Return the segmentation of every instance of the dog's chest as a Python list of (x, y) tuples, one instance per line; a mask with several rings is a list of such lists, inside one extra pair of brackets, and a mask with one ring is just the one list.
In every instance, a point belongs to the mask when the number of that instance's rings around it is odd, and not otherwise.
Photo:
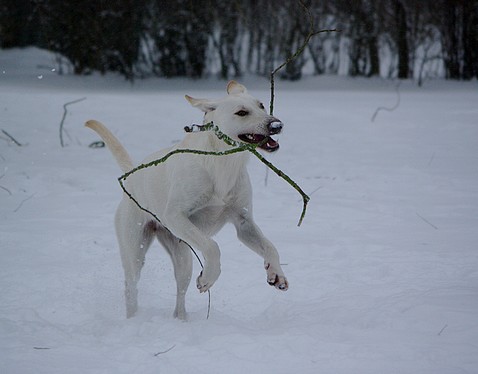
[(230, 212), (235, 205), (236, 197), (235, 187), (227, 188), (224, 181), (219, 180), (213, 183), (213, 188), (208, 194), (204, 195), (205, 198), (202, 202), (198, 201), (198, 205), (189, 216), (190, 220), (202, 231), (208, 235), (212, 235), (218, 232), (229, 219)]
[(206, 162), (204, 166), (208, 172), (210, 178), (213, 185), (213, 197), (216, 201), (218, 199), (226, 205), (235, 197), (237, 187), (246, 172), (246, 164), (248, 155), (244, 153), (226, 156), (215, 156), (207, 158)]

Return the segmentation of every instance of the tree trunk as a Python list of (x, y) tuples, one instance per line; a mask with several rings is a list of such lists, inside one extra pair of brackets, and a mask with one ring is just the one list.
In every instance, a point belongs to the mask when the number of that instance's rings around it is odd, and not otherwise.
[(463, 79), (469, 80), (473, 78), (478, 78), (478, 5), (478, 1), (465, 1), (462, 17), (462, 24), (463, 60), (463, 70), (462, 75)]
[(404, 6), (400, 0), (394, 0), (395, 16), (395, 20), (397, 29), (397, 33), (396, 40), (398, 52), (398, 79), (407, 79), (409, 76), (409, 49), (407, 37), (407, 25), (406, 12)]
[(369, 38), (368, 43), (368, 47), (370, 62), (370, 69), (368, 73), (368, 77), (374, 76), (378, 76), (380, 73), (380, 67), (379, 58), (378, 45), (377, 38), (378, 37), (374, 36)]
[(445, 51), (445, 56), (444, 60), (446, 71), (446, 75), (448, 79), (460, 79), (459, 50), (459, 46), (457, 34), (457, 5), (454, 0), (446, 0), (444, 7), (444, 19), (445, 25), (443, 34)]

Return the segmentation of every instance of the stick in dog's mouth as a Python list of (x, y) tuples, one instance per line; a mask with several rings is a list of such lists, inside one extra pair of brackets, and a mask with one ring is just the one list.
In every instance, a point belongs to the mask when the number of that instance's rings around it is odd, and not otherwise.
[(274, 152), (279, 149), (279, 145), (277, 141), (270, 136), (272, 135), (276, 135), (281, 133), (283, 128), (283, 123), (279, 120), (273, 117), (272, 117), (266, 125), (268, 131), (268, 135), (253, 133), (247, 133), (238, 135), (239, 139), (247, 143), (253, 144), (262, 149), (268, 152)]
[(270, 136), (259, 134), (242, 134), (238, 136), (240, 140), (247, 143), (256, 145), (260, 148), (268, 152), (273, 152), (279, 150), (279, 143)]

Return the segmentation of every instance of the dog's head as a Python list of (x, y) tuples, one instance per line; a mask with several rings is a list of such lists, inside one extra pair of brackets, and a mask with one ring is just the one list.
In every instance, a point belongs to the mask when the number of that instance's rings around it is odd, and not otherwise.
[(201, 99), (196, 99), (186, 95), (186, 99), (194, 106), (205, 112), (204, 123), (212, 122), (220, 128), (220, 130), (233, 139), (252, 144), (260, 144), (260, 148), (269, 152), (275, 152), (279, 147), (279, 143), (270, 136), (278, 134), (282, 131), (283, 123), (275, 117), (268, 115), (263, 105), (260, 101), (248, 94), (247, 89), (242, 85), (234, 81), (230, 81), (227, 86), (227, 91), (228, 95), (225, 98), (217, 100)]

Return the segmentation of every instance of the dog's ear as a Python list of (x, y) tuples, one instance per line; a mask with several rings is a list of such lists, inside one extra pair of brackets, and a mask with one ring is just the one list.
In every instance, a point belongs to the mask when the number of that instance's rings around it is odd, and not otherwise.
[(206, 99), (197, 99), (192, 97), (188, 95), (185, 95), (185, 97), (190, 104), (195, 107), (206, 113), (209, 112), (216, 110), (217, 104), (215, 101)]
[(246, 87), (233, 80), (231, 80), (227, 85), (227, 93), (230, 94), (234, 94), (247, 93), (247, 91)]

